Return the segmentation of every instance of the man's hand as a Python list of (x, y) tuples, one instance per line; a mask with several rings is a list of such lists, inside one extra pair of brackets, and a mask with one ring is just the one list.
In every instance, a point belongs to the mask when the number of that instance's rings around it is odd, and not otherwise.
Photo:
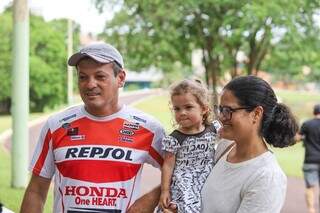
[(130, 207), (127, 211), (127, 213), (153, 213), (159, 201), (160, 193), (160, 186), (158, 186), (148, 193), (147, 193), (135, 201)]

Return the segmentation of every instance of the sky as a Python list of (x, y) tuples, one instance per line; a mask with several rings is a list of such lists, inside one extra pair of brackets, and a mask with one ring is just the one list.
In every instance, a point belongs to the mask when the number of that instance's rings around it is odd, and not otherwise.
[[(112, 19), (113, 13), (105, 11), (103, 14), (99, 14), (95, 8), (91, 0), (29, 0), (29, 6), (30, 10), (36, 12), (37, 15), (43, 16), (46, 21), (59, 18), (70, 18), (80, 24), (81, 28), (81, 32), (86, 33), (90, 33), (96, 34), (102, 32), (105, 22)], [(0, 0), (0, 14), (6, 5), (12, 4), (13, 0)]]

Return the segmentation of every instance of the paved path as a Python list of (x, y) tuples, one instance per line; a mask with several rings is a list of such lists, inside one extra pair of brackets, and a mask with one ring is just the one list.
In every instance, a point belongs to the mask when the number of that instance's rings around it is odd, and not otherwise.
[[(288, 178), (288, 185), (286, 201), (281, 213), (307, 213), (305, 201), (304, 196), (304, 184), (302, 179), (294, 178)], [(148, 165), (144, 165), (144, 170), (142, 176), (141, 192), (147, 192), (160, 183), (160, 171)], [(45, 118), (35, 123), (29, 128), (29, 137), (30, 147), (29, 151), (30, 155), (28, 156), (32, 156), (33, 151), (39, 135), (40, 130), (44, 123)], [(142, 93), (122, 96), (120, 99), (120, 103), (129, 104), (138, 101), (146, 97), (151, 95), (155, 95), (154, 91), (150, 92), (146, 92)], [(11, 138), (9, 134), (4, 139), (4, 144), (7, 149), (10, 150), (11, 144)], [(315, 211), (319, 213), (319, 210)], [(214, 199), (214, 196), (211, 198)]]

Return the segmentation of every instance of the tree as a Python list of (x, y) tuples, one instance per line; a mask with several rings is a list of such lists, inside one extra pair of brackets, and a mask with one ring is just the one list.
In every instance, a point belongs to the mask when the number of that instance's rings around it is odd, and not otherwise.
[[(307, 5), (314, 4), (313, 8), (319, 8), (315, 0), (271, 0), (267, 1), (261, 0), (254, 1), (246, 0), (204, 0), (200, 1), (194, 0), (155, 1), (147, 0), (130, 0), (122, 2), (121, 10), (115, 14), (114, 18), (106, 27), (102, 37), (115, 43), (125, 54), (129, 61), (128, 65), (139, 69), (154, 65), (168, 72), (174, 64), (180, 63), (187, 67), (191, 67), (191, 52), (195, 49), (201, 49), (203, 54), (202, 62), (206, 70), (206, 81), (212, 87), (214, 92), (217, 84), (217, 79), (221, 77), (223, 72), (231, 70), (233, 76), (237, 75), (238, 62), (237, 55), (242, 51), (247, 57), (246, 63), (247, 74), (257, 74), (266, 57), (273, 58), (272, 50), (277, 43), (282, 42), (283, 36), (277, 34), (280, 30), (297, 28), (301, 9), (305, 7), (309, 14), (313, 13)], [(98, 9), (102, 10), (106, 3), (101, 0), (94, 0)]]
[[(66, 102), (66, 85), (67, 66), (66, 62), (67, 56), (66, 46), (67, 26), (67, 19), (54, 20), (46, 23), (43, 18), (32, 14), (30, 17), (30, 111), (43, 111), (45, 107), (51, 108)], [(0, 34), (1, 38), (0, 43), (0, 48), (1, 52), (0, 57), (0, 79), (2, 83), (0, 85), (0, 112), (8, 113), (10, 109), (11, 67), (11, 53), (12, 49), (11, 44), (12, 25), (11, 8), (8, 8), (4, 13), (0, 15)], [(79, 38), (79, 26), (77, 25), (74, 30), (75, 38)], [(75, 39), (75, 46), (78, 46), (79, 40)]]
[(0, 16), (0, 24), (1, 22), (0, 29), (0, 53), (1, 51), (0, 58), (0, 108), (0, 112), (4, 112), (9, 110), (10, 106), (11, 86), (10, 76), (11, 66), (11, 62), (12, 54), (11, 56), (12, 44), (11, 40), (12, 36), (12, 17), (11, 12), (7, 11), (1, 15)]

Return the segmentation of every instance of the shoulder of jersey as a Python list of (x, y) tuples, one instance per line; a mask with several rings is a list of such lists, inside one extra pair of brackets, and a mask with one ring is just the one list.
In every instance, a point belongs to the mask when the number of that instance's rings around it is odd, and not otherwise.
[(85, 116), (81, 109), (84, 106), (82, 105), (75, 105), (77, 106), (72, 106), (68, 108), (54, 114), (49, 117), (47, 123), (48, 121), (48, 124), (52, 130), (56, 129), (60, 127), (64, 124), (66, 123), (70, 123), (81, 118)]
[(147, 128), (151, 128), (162, 127), (161, 123), (154, 117), (142, 111), (132, 107), (128, 106), (127, 105), (122, 116), (124, 116), (124, 119), (128, 120), (131, 122), (138, 123), (143, 126)]

